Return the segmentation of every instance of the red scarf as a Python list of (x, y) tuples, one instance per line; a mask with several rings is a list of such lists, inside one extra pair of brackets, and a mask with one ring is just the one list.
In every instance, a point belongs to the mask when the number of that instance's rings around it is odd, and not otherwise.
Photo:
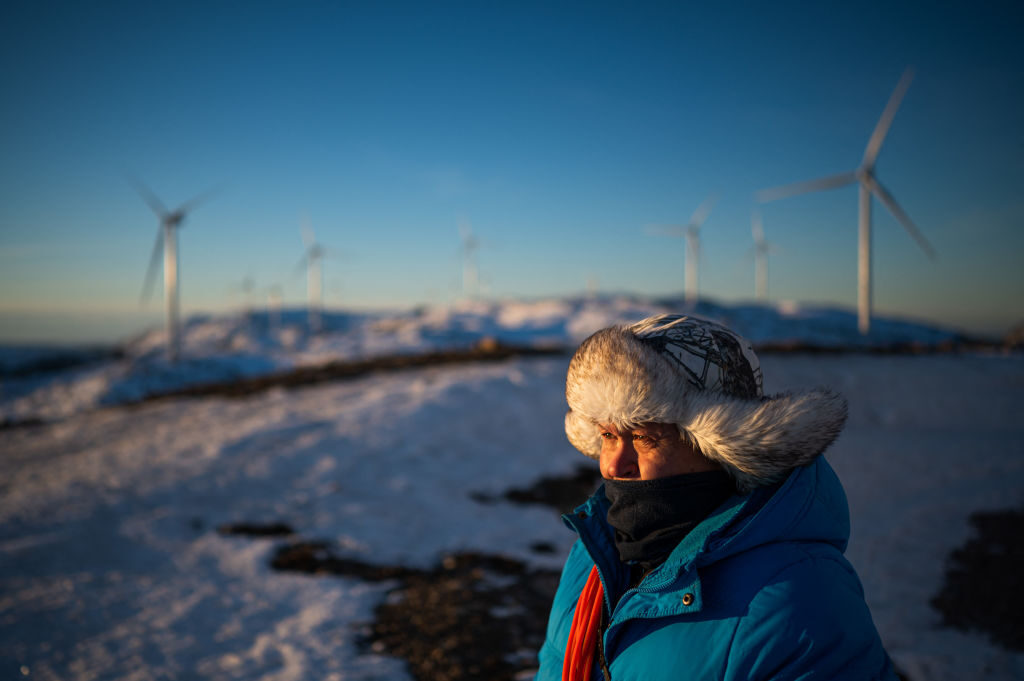
[(603, 589), (596, 565), (592, 569), (577, 602), (562, 669), (562, 681), (588, 681), (593, 666), (597, 640), (600, 633), (600, 623), (604, 598)]

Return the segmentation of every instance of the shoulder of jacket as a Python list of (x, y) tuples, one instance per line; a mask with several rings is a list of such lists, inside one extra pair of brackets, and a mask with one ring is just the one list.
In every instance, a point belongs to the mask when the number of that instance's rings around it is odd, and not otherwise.
[(803, 559), (784, 566), (761, 584), (733, 633), (728, 658), (729, 678), (758, 678), (797, 679), (809, 670), (831, 679), (892, 679), (892, 668), (871, 617), (859, 579), (848, 562), (836, 551), (835, 555), (810, 553)]
[(755, 571), (765, 578), (770, 578), (790, 570), (815, 570), (824, 565), (830, 565), (832, 569), (842, 569), (853, 573), (852, 568), (839, 548), (827, 542), (819, 541), (803, 541), (781, 540), (761, 544), (747, 548), (739, 552), (705, 562), (698, 559), (698, 568), (730, 567), (734, 569), (745, 569), (751, 572)]
[(789, 631), (810, 631), (830, 635), (866, 624), (873, 632), (874, 628), (864, 597), (862, 585), (851, 565), (837, 552), (834, 556), (826, 554), (807, 554), (803, 558), (781, 566), (774, 573), (764, 576), (752, 597), (740, 628), (749, 630), (771, 621)]

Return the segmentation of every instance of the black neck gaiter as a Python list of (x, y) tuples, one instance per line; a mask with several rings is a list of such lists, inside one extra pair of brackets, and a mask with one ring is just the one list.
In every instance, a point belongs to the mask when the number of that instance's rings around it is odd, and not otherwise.
[(650, 480), (604, 480), (605, 493), (611, 504), (606, 519), (615, 531), (616, 546), (621, 560), (626, 563), (638, 563), (647, 569), (660, 564), (683, 538), (716, 508), (735, 492), (735, 486), (730, 476), (723, 470), (685, 474)]

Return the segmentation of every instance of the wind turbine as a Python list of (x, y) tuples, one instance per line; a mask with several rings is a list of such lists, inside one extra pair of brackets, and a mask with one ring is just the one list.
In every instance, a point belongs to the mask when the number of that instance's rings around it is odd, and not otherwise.
[(717, 196), (712, 194), (700, 204), (685, 226), (674, 225), (655, 231), (656, 233), (668, 236), (684, 236), (686, 240), (686, 247), (684, 281), (684, 295), (687, 305), (693, 305), (699, 298), (699, 288), (698, 267), (700, 255), (700, 229), (717, 200)]
[(151, 295), (156, 271), (162, 251), (163, 257), (164, 291), (165, 299), (166, 323), (168, 335), (167, 355), (171, 362), (176, 362), (180, 354), (180, 322), (177, 247), (177, 231), (182, 225), (188, 213), (201, 203), (215, 194), (218, 190), (210, 190), (182, 204), (173, 211), (168, 211), (164, 205), (149, 188), (139, 180), (131, 178), (129, 180), (141, 197), (150, 207), (160, 220), (156, 240), (144, 281), (140, 302), (145, 303)]
[(281, 321), (281, 310), (283, 294), (283, 287), (279, 284), (271, 284), (267, 289), (267, 303), (268, 329), (273, 330), (279, 328)]
[(239, 283), (233, 284), (229, 287), (229, 297), (233, 306), (235, 292), (241, 295), (241, 317), (245, 320), (251, 319), (253, 308), (252, 295), (256, 287), (255, 281), (252, 276), (247, 274)]
[(858, 328), (862, 335), (869, 334), (872, 304), (871, 259), (871, 195), (876, 196), (930, 258), (935, 258), (935, 251), (891, 194), (880, 182), (875, 175), (875, 165), (883, 142), (896, 113), (913, 77), (913, 69), (908, 68), (903, 74), (888, 102), (868, 142), (861, 164), (852, 171), (805, 182), (797, 183), (764, 190), (758, 193), (758, 201), (766, 202), (806, 193), (836, 188), (855, 183), (859, 184), (858, 289)]
[(752, 234), (754, 242), (753, 253), (755, 268), (755, 298), (760, 301), (767, 299), (768, 271), (767, 255), (777, 251), (776, 247), (765, 239), (762, 216), (759, 209), (755, 208), (752, 212)]
[(461, 252), (463, 264), (462, 283), (463, 298), (474, 298), (478, 290), (479, 281), (477, 261), (477, 254), (480, 245), (479, 241), (472, 231), (469, 221), (465, 219), (459, 219), (459, 230), (461, 242)]
[(325, 248), (316, 241), (315, 235), (307, 220), (303, 226), (301, 234), (305, 248), (305, 253), (296, 265), (296, 270), (300, 272), (303, 267), (307, 273), (308, 321), (311, 333), (319, 333), (322, 326), (321, 310), (322, 306), (322, 261), (326, 252)]

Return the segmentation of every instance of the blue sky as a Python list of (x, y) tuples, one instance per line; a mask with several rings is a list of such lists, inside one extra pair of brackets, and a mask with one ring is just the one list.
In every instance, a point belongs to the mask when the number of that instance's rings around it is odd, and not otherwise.
[[(193, 212), (179, 235), (184, 312), (238, 308), (246, 276), (261, 290), (279, 284), (289, 305), (305, 301), (305, 279), (293, 273), (303, 250), (299, 229), (306, 215), (321, 242), (341, 254), (324, 263), (325, 297), (330, 306), (375, 307), (447, 302), (460, 293), (459, 218), (467, 219), (480, 240), (479, 272), (491, 296), (542, 296), (583, 292), (591, 281), (601, 290), (663, 295), (682, 292), (684, 242), (650, 234), (648, 225), (681, 223), (714, 191), (721, 198), (702, 229), (701, 292), (727, 302), (753, 298), (750, 215), (756, 190), (854, 169), (900, 73), (911, 64), (917, 72), (880, 155), (876, 173), (939, 252), (929, 260), (883, 207), (875, 202), (875, 312), (930, 320), (983, 332), (1001, 332), (1024, 319), (1024, 63), (1018, 43), (1024, 26), (1011, 4), (968, 7), (881, 3), (826, 7), (595, 3), (251, 3), (18, 4), (0, 17), (0, 292), (0, 340), (91, 340), (116, 338), (161, 321), (160, 296), (140, 308), (139, 296), (158, 221), (124, 178), (140, 176), (169, 207), (222, 184), (224, 191)], [(855, 305), (857, 190), (851, 187), (764, 205), (765, 234), (781, 251), (770, 260), (770, 299)]]

